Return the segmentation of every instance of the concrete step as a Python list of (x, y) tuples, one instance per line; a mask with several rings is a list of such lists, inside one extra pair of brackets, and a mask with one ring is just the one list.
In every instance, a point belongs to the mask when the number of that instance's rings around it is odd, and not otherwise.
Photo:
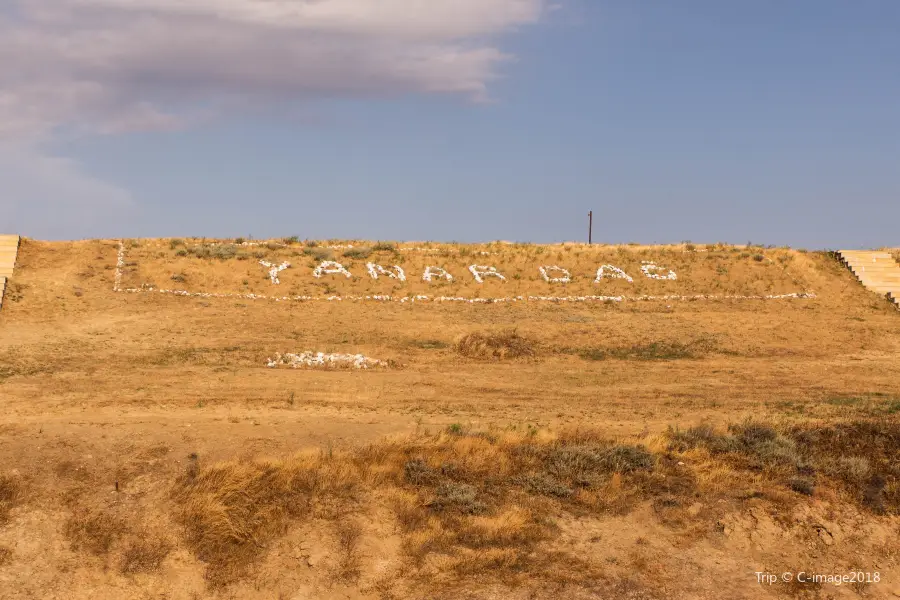
[(889, 269), (900, 268), (900, 264), (895, 261), (867, 262), (862, 261), (858, 262), (848, 262), (847, 265), (852, 268), (877, 269)]
[(892, 259), (888, 260), (879, 260), (875, 261), (859, 260), (855, 260), (843, 261), (850, 266), (861, 267), (896, 267), (900, 266), (900, 263)]
[(14, 271), (20, 239), (19, 235), (12, 235), (4, 234), (0, 236), (0, 307), (2, 307), (5, 290), (8, 278), (12, 277)]
[(896, 263), (881, 263), (875, 264), (871, 263), (865, 264), (858, 264), (848, 264), (847, 266), (853, 270), (878, 271), (883, 270), (890, 271), (900, 269), (900, 265)]
[(884, 277), (891, 278), (900, 275), (900, 268), (890, 270), (875, 270), (853, 269), (850, 270), (858, 276), (875, 277)]
[(842, 250), (838, 252), (841, 256), (848, 257), (886, 257), (884, 256), (890, 257), (891, 253), (886, 251), (850, 250)]
[(862, 282), (870, 283), (874, 285), (891, 285), (900, 284), (900, 279), (893, 277), (887, 277), (883, 276), (879, 277), (867, 276), (857, 277)]
[(839, 255), (844, 263), (865, 288), (882, 296), (888, 297), (891, 301), (900, 306), (900, 264), (889, 253), (878, 251), (839, 251)]

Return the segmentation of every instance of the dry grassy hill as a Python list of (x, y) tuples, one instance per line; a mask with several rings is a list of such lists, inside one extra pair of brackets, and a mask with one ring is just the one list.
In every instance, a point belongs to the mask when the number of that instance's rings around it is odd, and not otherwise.
[[(900, 593), (900, 314), (889, 302), (865, 290), (827, 253), (760, 247), (461, 244), (207, 240), (114, 240), (50, 243), (23, 239), (0, 319), (0, 598), (544, 598), (722, 598), (854, 597), (888, 598)], [(756, 571), (880, 572), (880, 581), (844, 585), (758, 582)], [(340, 364), (321, 367), (266, 366), (278, 355), (308, 352), (362, 354), (382, 363), (363, 370)], [(539, 266), (565, 268), (570, 282), (545, 281)], [(351, 274), (313, 274), (326, 261), (336, 261)], [(487, 274), (479, 284), (468, 268), (494, 266), (505, 280)], [(441, 267), (454, 278), (423, 281), (426, 267)]]

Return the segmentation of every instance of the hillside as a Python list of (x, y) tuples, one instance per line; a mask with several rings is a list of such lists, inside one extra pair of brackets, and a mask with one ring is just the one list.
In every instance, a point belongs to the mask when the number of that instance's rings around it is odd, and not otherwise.
[[(387, 243), (357, 241), (109, 240), (42, 242), (25, 239), (0, 315), (0, 598), (514, 598), (539, 597), (718, 598), (727, 575), (731, 598), (830, 597), (888, 598), (900, 593), (900, 477), (895, 460), (900, 443), (900, 311), (863, 287), (828, 253), (765, 247)], [(885, 581), (854, 586), (761, 585), (754, 572), (879, 570)], [(365, 370), (344, 362), (289, 368), (307, 352), (370, 358)]]

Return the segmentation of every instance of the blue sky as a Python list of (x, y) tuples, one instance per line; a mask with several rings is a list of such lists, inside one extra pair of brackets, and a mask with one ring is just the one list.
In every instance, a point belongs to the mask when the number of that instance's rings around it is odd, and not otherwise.
[[(49, 17), (33, 9), (37, 0), (19, 0), (0, 30), (17, 34), (18, 46), (0, 47), (0, 61), (23, 60), (21, 73), (0, 80), (0, 181), (5, 181), (0, 229), (40, 238), (171, 236), (347, 238), (475, 241), (499, 239), (542, 242), (585, 239), (587, 210), (593, 210), (595, 242), (752, 242), (818, 248), (900, 246), (900, 3), (890, 0), (700, 1), (564, 0), (553, 5), (536, 0), (433, 1), (448, 12), (435, 19), (410, 16), (417, 0), (384, 0), (384, 12), (372, 14), (373, 0), (322, 0), (334, 13), (297, 15), (295, 28), (266, 34), (270, 16), (253, 13), (254, 0), (201, 0), (215, 14), (175, 14), (169, 0), (86, 0), (91, 9), (71, 9), (74, 0), (51, 0), (60, 10)], [(152, 64), (160, 38), (135, 34), (120, 46), (109, 46), (102, 27), (130, 26), (150, 14), (167, 29), (207, 27), (216, 52), (173, 41), (170, 57)], [(27, 65), (23, 50), (63, 28), (82, 32), (78, 55), (48, 52)]]

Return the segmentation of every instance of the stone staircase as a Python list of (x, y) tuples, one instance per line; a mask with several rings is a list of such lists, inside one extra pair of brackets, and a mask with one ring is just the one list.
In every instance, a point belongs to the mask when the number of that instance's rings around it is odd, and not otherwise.
[(893, 302), (900, 308), (900, 265), (890, 253), (881, 251), (861, 251), (843, 250), (838, 252), (843, 263), (853, 272), (856, 277), (867, 289), (886, 297)]
[(3, 300), (9, 278), (11, 278), (15, 267), (16, 260), (20, 239), (19, 235), (0, 235), (0, 308), (2, 308)]

